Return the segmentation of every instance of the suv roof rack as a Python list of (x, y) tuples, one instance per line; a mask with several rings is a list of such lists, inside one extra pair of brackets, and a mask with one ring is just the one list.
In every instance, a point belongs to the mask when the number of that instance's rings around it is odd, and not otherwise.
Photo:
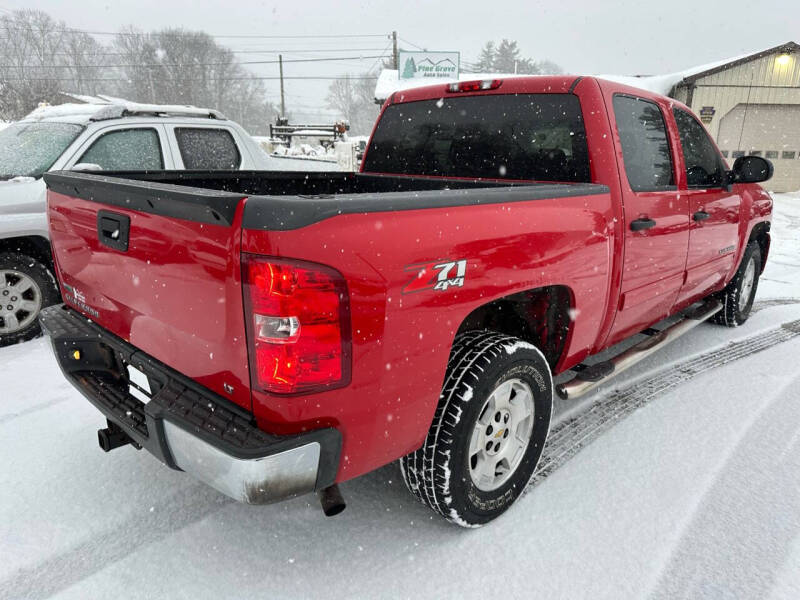
[(171, 105), (149, 104), (133, 102), (120, 98), (105, 95), (87, 96), (61, 92), (62, 95), (78, 102), (75, 103), (42, 106), (29, 114), (26, 119), (40, 120), (55, 117), (81, 116), (90, 121), (97, 121), (127, 117), (142, 116), (155, 116), (160, 117), (177, 116), (226, 120), (226, 118), (220, 111), (188, 105)]
[(96, 121), (132, 116), (176, 116), (195, 117), (225, 120), (226, 118), (220, 111), (185, 105), (162, 105), (125, 102), (126, 103), (111, 103), (99, 109), (89, 120)]

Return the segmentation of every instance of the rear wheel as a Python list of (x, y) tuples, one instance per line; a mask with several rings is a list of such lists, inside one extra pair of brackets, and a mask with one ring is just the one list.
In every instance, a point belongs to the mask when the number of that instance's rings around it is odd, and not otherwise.
[(464, 526), (479, 526), (499, 516), (511, 505), (525, 488), (540, 458), (549, 429), (552, 409), (552, 377), (546, 360), (534, 346), (517, 338), (489, 331), (474, 331), (459, 335), (454, 344), (442, 393), (430, 430), (422, 447), (400, 460), (405, 484), (419, 500), (454, 523)]
[(746, 248), (739, 268), (735, 276), (718, 297), (723, 301), (723, 309), (714, 316), (714, 321), (719, 324), (734, 328), (744, 323), (749, 317), (756, 293), (761, 269), (761, 251), (757, 243), (750, 243)]
[(31, 339), (41, 334), (38, 318), (41, 309), (58, 302), (59, 296), (55, 280), (47, 267), (37, 260), (26, 255), (14, 253), (1, 253), (0, 258), (0, 347)]

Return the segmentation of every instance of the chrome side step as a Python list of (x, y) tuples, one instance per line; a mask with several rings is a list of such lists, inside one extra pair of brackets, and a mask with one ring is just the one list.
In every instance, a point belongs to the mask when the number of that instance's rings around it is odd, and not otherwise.
[(688, 332), (711, 317), (722, 309), (722, 305), (719, 301), (711, 300), (684, 314), (684, 319), (661, 331), (650, 329), (644, 331), (649, 337), (607, 361), (590, 366), (579, 365), (575, 370), (579, 372), (576, 377), (556, 387), (557, 394), (563, 399), (575, 399), (586, 394), (637, 363), (667, 344)]

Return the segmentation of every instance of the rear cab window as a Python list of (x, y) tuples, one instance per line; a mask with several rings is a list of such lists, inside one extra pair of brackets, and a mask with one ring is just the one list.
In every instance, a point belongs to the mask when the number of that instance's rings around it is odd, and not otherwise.
[(242, 159), (240, 152), (232, 135), (228, 130), (217, 128), (204, 128), (176, 127), (174, 131), (178, 146), (185, 168), (191, 170), (235, 170), (240, 167)]
[(587, 142), (579, 98), (571, 94), (518, 94), (452, 97), (403, 103), (388, 106), (380, 118), (365, 157), (364, 171), (373, 173), (566, 182), (591, 182)]
[(654, 102), (637, 97), (618, 94), (613, 97), (613, 107), (623, 154), (624, 167), (631, 189), (635, 192), (659, 191), (676, 189), (675, 185), (673, 164), (664, 117), (658, 105)]

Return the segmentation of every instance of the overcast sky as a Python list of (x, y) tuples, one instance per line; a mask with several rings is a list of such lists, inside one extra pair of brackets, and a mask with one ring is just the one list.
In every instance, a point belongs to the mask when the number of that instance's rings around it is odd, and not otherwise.
[[(203, 30), (214, 35), (367, 35), (384, 36), (397, 29), (401, 48), (413, 50), (412, 44), (431, 50), (458, 50), (465, 61), (474, 61), (486, 40), (517, 39), (524, 56), (555, 61), (570, 73), (656, 74), (669, 72), (777, 45), (788, 40), (800, 41), (800, 3), (795, 0), (772, 1), (714, 0), (676, 0), (654, 3), (645, 0), (621, 2), (555, 0), (546, 3), (529, 0), (423, 2), (408, 0), (358, 2), (346, 0), (284, 0), (280, 2), (249, 0), (210, 1), (198, 0), (119, 0), (114, 2), (83, 0), (0, 0), (0, 10), (36, 7), (75, 28), (110, 32), (131, 24), (143, 30), (176, 27)], [(309, 50), (346, 49), (340, 56), (377, 55), (389, 47), (388, 37), (292, 39), (240, 39), (220, 37), (218, 41), (236, 50), (283, 51), (286, 59), (331, 56)], [(375, 64), (375, 58), (337, 62), (286, 65), (285, 75), (328, 76), (361, 72)], [(329, 81), (287, 81), (287, 108), (323, 106)], [(277, 75), (277, 65), (253, 65), (250, 69), (261, 76)], [(240, 54), (241, 60), (271, 60), (274, 54)], [(272, 100), (278, 99), (278, 82), (268, 81), (267, 86)]]

